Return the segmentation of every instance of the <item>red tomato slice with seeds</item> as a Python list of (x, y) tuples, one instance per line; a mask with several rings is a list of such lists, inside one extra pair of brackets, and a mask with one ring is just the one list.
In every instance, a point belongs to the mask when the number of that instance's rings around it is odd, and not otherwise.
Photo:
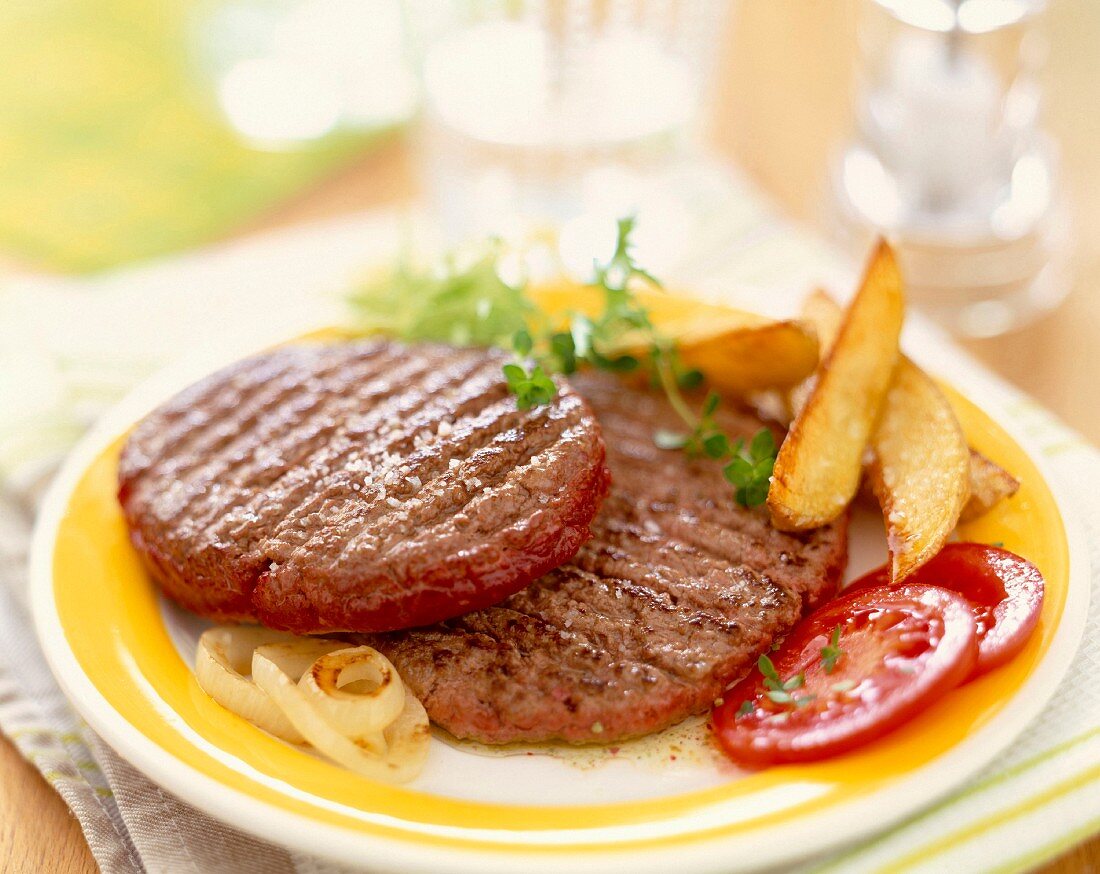
[[(1022, 650), (1037, 624), (1044, 597), (1044, 579), (1034, 564), (1005, 549), (980, 543), (962, 542), (948, 544), (932, 559), (905, 579), (905, 584), (934, 585), (960, 593), (971, 603), (979, 637), (979, 653), (974, 675), (978, 675), (1005, 664)], [(883, 566), (854, 581), (845, 591), (889, 584), (889, 567)]]
[(971, 605), (961, 595), (935, 586), (907, 585), (899, 587), (865, 588), (832, 601), (800, 622), (772, 656), (761, 658), (758, 669), (723, 696), (723, 703), (714, 710), (712, 724), (720, 744), (736, 763), (750, 767), (818, 760), (854, 749), (890, 732), (969, 677), (977, 657), (978, 641)]

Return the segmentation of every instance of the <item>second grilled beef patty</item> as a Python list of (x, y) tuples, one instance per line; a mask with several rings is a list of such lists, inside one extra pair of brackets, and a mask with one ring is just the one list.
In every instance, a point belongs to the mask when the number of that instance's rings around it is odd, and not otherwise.
[[(659, 730), (708, 708), (730, 682), (746, 672), (775, 639), (786, 633), (808, 607), (834, 593), (846, 563), (846, 519), (810, 533), (791, 534), (774, 531), (764, 510), (736, 506), (718, 463), (656, 448), (653, 431), (683, 426), (661, 395), (629, 388), (612, 377), (588, 373), (572, 380), (594, 409), (603, 429), (613, 487), (592, 527), (593, 536), (571, 561), (499, 604), (426, 628), (366, 639), (387, 655), (425, 706), (432, 720), (458, 737), (493, 743), (561, 739), (572, 742), (609, 741)], [(750, 415), (719, 411), (719, 423), (729, 434), (752, 435), (762, 424)]]
[(575, 555), (608, 485), (600, 431), (587, 404), (563, 381), (552, 404), (520, 412), (502, 377), (503, 353), (374, 340), (327, 346), (301, 345), (282, 348), (227, 367), (177, 396), (142, 420), (129, 439), (120, 458), (120, 498), (133, 542), (168, 595), (195, 612), (216, 620), (256, 621), (301, 633), (386, 630), (424, 624), (496, 603)]

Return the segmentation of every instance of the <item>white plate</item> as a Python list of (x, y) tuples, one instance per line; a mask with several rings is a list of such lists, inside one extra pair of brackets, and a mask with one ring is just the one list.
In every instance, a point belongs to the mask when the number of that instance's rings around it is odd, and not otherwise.
[[(282, 844), (349, 864), (418, 871), (666, 871), (672, 864), (695, 871), (731, 871), (786, 863), (871, 834), (933, 802), (992, 761), (1043, 708), (1072, 660), (1083, 631), (1089, 591), (1087, 553), (1074, 525), (1062, 529), (1057, 507), (1040, 472), (1026, 478), (1021, 495), (970, 530), (974, 539), (998, 540), (1046, 566), (1051, 594), (1040, 630), (1027, 654), (1008, 667), (952, 693), (908, 728), (843, 760), (749, 775), (737, 771), (686, 728), (623, 747), (617, 754), (564, 752), (488, 757), (435, 740), (426, 773), (410, 788), (394, 789), (360, 779), (266, 736), (204, 699), (185, 670), (203, 622), (160, 600), (135, 569), (106, 478), (111, 462), (104, 452), (143, 413), (218, 362), (197, 361), (153, 379), (116, 408), (73, 453), (49, 495), (36, 531), (31, 577), (36, 626), (52, 670), (80, 713), (113, 748), (174, 795), (246, 831)], [(979, 448), (1015, 469), (1041, 462), (1036, 453), (1021, 450), (983, 415), (966, 406), (960, 417)], [(854, 527), (851, 575), (877, 563), (884, 549), (878, 524), (864, 518)]]

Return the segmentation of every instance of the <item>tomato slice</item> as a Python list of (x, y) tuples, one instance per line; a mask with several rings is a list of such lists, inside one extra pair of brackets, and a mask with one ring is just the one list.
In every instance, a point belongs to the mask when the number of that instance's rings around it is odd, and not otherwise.
[[(908, 585), (862, 589), (830, 602), (800, 622), (770, 659), (761, 657), (760, 668), (723, 696), (723, 703), (714, 710), (712, 722), (718, 740), (734, 762), (751, 767), (816, 760), (842, 753), (878, 738), (899, 726), (968, 677), (977, 657), (978, 642), (971, 606), (961, 595), (935, 586)], [(762, 671), (774, 670), (770, 684)]]
[[(974, 676), (1003, 665), (1023, 648), (1037, 624), (1044, 597), (1044, 580), (1037, 568), (1025, 559), (1003, 548), (973, 542), (949, 543), (932, 559), (905, 579), (905, 584), (934, 585), (960, 593), (971, 603), (977, 623), (979, 650)], [(889, 567), (883, 566), (854, 581), (845, 591), (889, 584)]]

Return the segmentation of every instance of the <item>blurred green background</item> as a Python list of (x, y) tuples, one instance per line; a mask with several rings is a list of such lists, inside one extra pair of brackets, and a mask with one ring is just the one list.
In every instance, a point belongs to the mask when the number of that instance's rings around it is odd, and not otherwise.
[(210, 4), (179, 0), (6, 0), (0, 3), (0, 55), (5, 70), (0, 83), (0, 249), (34, 267), (53, 271), (88, 272), (194, 245), (220, 235), (370, 147), (381, 133), (338, 133), (286, 150), (264, 150), (249, 145), (227, 123), (216, 104), (212, 85), (197, 66), (191, 33)]

